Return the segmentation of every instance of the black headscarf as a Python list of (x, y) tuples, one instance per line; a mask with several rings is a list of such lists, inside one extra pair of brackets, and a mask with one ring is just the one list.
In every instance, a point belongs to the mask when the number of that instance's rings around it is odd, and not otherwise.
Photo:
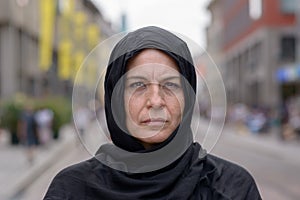
[[(192, 143), (192, 133), (190, 129), (191, 120), (195, 98), (196, 86), (196, 75), (192, 59), (191, 54), (186, 43), (174, 34), (157, 27), (151, 26), (149, 27), (142, 28), (128, 34), (121, 40), (117, 44), (114, 48), (111, 54), (105, 80), (105, 110), (109, 132), (112, 140), (115, 145), (127, 151), (134, 152), (143, 152), (152, 151), (162, 147), (169, 143), (174, 137), (178, 131), (178, 129), (185, 132), (185, 137), (180, 139), (185, 139), (187, 143)], [(161, 50), (175, 60), (181, 74), (184, 78), (182, 80), (184, 88), (185, 104), (183, 119), (180, 125), (166, 141), (152, 149), (146, 151), (139, 141), (133, 137), (124, 129), (125, 125), (124, 106), (123, 107), (124, 85), (120, 80), (126, 72), (126, 66), (128, 61), (142, 50), (151, 48)], [(119, 98), (112, 98), (113, 91), (117, 94)], [(112, 114), (117, 112), (118, 116)]]

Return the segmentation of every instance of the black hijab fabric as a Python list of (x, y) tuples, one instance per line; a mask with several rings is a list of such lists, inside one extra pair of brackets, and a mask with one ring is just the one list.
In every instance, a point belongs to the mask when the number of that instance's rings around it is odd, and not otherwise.
[[(162, 200), (171, 199), (201, 199), (205, 200), (216, 199), (224, 200), (235, 199), (252, 200), (261, 199), (254, 181), (247, 171), (236, 165), (206, 153), (198, 143), (193, 143), (190, 125), (194, 102), (192, 93), (196, 91), (196, 76), (192, 63), (192, 59), (186, 43), (173, 34), (157, 27), (145, 27), (128, 34), (118, 43), (112, 52), (105, 81), (105, 109), (108, 126), (114, 145), (104, 145), (100, 148), (95, 157), (62, 170), (53, 180), (45, 196), (45, 200), (78, 199), (116, 199), (120, 200), (137, 199), (158, 199)], [(124, 132), (117, 124), (113, 117), (111, 104), (119, 103), (120, 112), (123, 108), (122, 102), (113, 102), (111, 98), (118, 81), (124, 73), (127, 61), (140, 51), (147, 48), (158, 49), (168, 54), (177, 62), (180, 72), (186, 79), (191, 89), (184, 88), (186, 105), (181, 125), (184, 129), (177, 128), (167, 141), (148, 151), (134, 138)], [(113, 165), (121, 165), (126, 169), (128, 162), (132, 157), (132, 153), (137, 153), (145, 156), (149, 153), (153, 153), (167, 147), (178, 138), (186, 145), (178, 146), (179, 150), (184, 150), (183, 154), (171, 163), (157, 170), (142, 172), (141, 165), (137, 166), (139, 173), (134, 173), (123, 170), (118, 170), (98, 160), (110, 160)], [(129, 153), (121, 154), (118, 148)], [(122, 96), (122, 86), (118, 90)], [(159, 157), (156, 159), (164, 159)]]
[[(181, 74), (185, 79), (181, 80), (185, 83), (185, 103), (186, 105), (182, 122), (181, 127), (186, 133), (186, 137), (182, 138), (188, 140), (191, 144), (192, 138), (192, 133), (190, 129), (190, 124), (195, 98), (194, 98), (196, 90), (196, 75), (191, 55), (186, 43), (173, 34), (163, 29), (156, 27), (145, 27), (130, 33), (123, 38), (114, 48), (111, 54), (104, 84), (105, 88), (105, 108), (108, 127), (112, 141), (117, 146), (125, 150), (133, 152), (145, 152), (144, 147), (133, 137), (123, 131), (119, 125), (125, 128), (125, 116), (120, 116), (125, 113), (122, 98), (116, 98), (112, 98), (113, 91), (115, 90), (119, 97), (124, 97), (124, 91), (123, 84), (119, 82), (121, 78), (126, 72), (126, 65), (129, 59), (133, 57), (144, 49), (157, 49), (162, 51), (172, 57), (178, 65)], [(166, 145), (175, 135), (177, 131), (177, 129), (169, 139), (162, 144), (158, 145), (161, 147)], [(113, 116), (112, 107), (119, 116), (117, 118)], [(119, 119), (118, 123), (115, 122)]]

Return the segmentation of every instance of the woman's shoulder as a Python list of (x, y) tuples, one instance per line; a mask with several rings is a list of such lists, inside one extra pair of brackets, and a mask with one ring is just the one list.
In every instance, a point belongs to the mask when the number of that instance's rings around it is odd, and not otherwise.
[(211, 163), (215, 166), (215, 170), (212, 182), (213, 187), (221, 193), (225, 194), (231, 197), (238, 197), (244, 199), (261, 199), (257, 186), (253, 177), (247, 169), (235, 163), (221, 158), (214, 155), (208, 154), (207, 157), (207, 161)]
[(242, 166), (238, 164), (228, 160), (226, 160), (222, 158), (212, 154), (208, 154), (207, 156), (207, 160), (213, 163), (217, 168), (218, 172), (219, 172), (223, 175), (232, 175), (240, 177), (249, 178), (251, 179), (252, 177), (248, 170)]
[(82, 191), (87, 183), (87, 180), (92, 179), (92, 180), (96, 178), (96, 177), (95, 173), (90, 173), (94, 171), (94, 165), (95, 167), (97, 161), (95, 158), (91, 158), (91, 159), (80, 162), (81, 163), (74, 164), (63, 169), (55, 175), (48, 189), (44, 198), (45, 199), (64, 199), (68, 197), (73, 196), (74, 194), (78, 195), (82, 194)]
[(90, 159), (79, 162), (80, 163), (73, 164), (64, 168), (59, 171), (55, 177), (56, 178), (57, 178), (68, 176), (72, 176), (75, 172), (76, 176), (77, 176), (86, 172), (90, 170), (91, 166), (93, 165), (94, 159), (95, 158), (90, 158)]

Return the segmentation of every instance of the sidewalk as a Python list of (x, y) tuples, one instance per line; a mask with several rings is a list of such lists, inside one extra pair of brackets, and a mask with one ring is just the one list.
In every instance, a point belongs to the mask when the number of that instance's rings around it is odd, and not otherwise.
[(13, 146), (9, 144), (7, 132), (0, 135), (0, 157), (1, 161), (0, 166), (0, 200), (8, 200), (12, 199), (20, 193), (31, 183), (36, 179), (54, 163), (58, 159), (63, 156), (70, 149), (76, 144), (77, 136), (74, 132), (74, 129), (68, 125), (63, 127), (60, 133), (60, 139), (53, 141), (46, 147), (38, 147), (35, 156), (35, 161), (31, 164), (29, 163), (26, 156), (26, 152), (24, 146)]

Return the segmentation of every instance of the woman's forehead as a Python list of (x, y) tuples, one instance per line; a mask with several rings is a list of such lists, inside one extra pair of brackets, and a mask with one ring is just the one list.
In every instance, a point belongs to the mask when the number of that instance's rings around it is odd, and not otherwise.
[(180, 78), (180, 74), (177, 70), (170, 66), (160, 64), (156, 63), (148, 63), (141, 65), (132, 67), (126, 74), (126, 78), (127, 80), (134, 79), (144, 79), (149, 81), (154, 80), (162, 81), (164, 80), (171, 79), (175, 79), (175, 78), (179, 79)]
[(147, 64), (152, 64), (154, 69), (155, 66), (162, 65), (167, 66), (170, 68), (172, 68), (178, 71), (179, 70), (178, 67), (177, 63), (172, 57), (160, 50), (154, 49), (144, 49), (136, 55), (129, 60), (126, 67), (126, 71), (128, 71), (138, 66), (144, 65)]

